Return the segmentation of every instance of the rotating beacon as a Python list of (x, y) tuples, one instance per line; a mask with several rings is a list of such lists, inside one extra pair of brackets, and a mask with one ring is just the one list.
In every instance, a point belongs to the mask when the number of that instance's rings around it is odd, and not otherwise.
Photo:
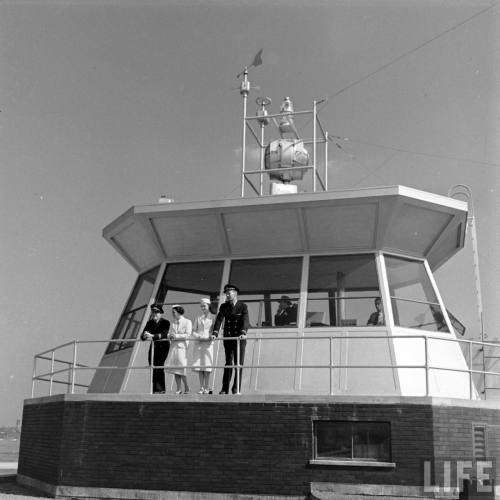
[[(257, 97), (256, 102), (259, 107), (255, 116), (247, 116), (247, 100), (252, 87), (248, 78), (248, 67), (244, 68), (240, 85), (240, 91), (243, 101), (242, 157), (241, 162), (241, 196), (246, 197), (249, 186), (251, 194), (263, 196), (265, 188), (269, 189), (269, 194), (297, 194), (299, 186), (296, 182), (301, 182), (300, 188), (304, 191), (315, 192), (319, 190), (328, 191), (328, 134), (322, 126), (318, 116), (317, 101), (313, 101), (312, 109), (295, 112), (291, 97), (285, 97), (278, 113), (269, 113), (268, 108), (273, 102), (269, 97)], [(249, 137), (257, 143), (259, 163), (258, 168), (250, 168), (246, 161), (250, 159), (248, 152), (252, 145), (247, 144), (247, 131), (251, 132)], [(299, 129), (296, 123), (302, 121), (300, 129), (309, 126), (311, 137), (303, 139), (299, 135)], [(266, 135), (266, 128), (271, 125), (271, 131)], [(279, 134), (279, 139), (274, 137)]]

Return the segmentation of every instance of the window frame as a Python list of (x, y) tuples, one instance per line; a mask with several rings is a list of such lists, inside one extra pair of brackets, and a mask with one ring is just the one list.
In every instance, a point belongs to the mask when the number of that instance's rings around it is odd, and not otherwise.
[[(244, 257), (234, 256), (228, 259), (227, 266), (227, 282), (230, 282), (236, 286), (240, 287), (239, 283), (231, 278), (234, 262), (274, 260), (276, 261), (288, 259), (297, 259), (299, 262), (299, 275), (297, 292), (288, 292), (293, 302), (296, 306), (297, 310), (296, 320), (294, 324), (290, 324), (277, 326), (273, 325), (257, 325), (258, 322), (252, 323), (252, 317), (250, 317), (250, 330), (254, 330), (259, 332), (266, 331), (274, 332), (278, 330), (283, 331), (291, 330), (295, 332), (299, 329), (303, 328), (301, 321), (303, 313), (303, 298), (302, 289), (303, 285), (304, 263), (305, 259), (309, 255), (299, 254), (285, 255), (267, 255), (255, 257)], [(238, 300), (247, 303), (265, 302), (265, 299), (258, 301), (251, 299), (244, 299), (244, 290), (238, 296)], [(270, 298), (270, 305), (278, 298)], [(220, 304), (224, 302), (224, 294), (221, 293), (222, 300)], [(279, 292), (277, 295), (283, 295), (288, 293)], [(274, 314), (271, 314), (272, 318), (274, 318)]]
[[(310, 465), (332, 466), (341, 467), (369, 467), (385, 469), (391, 468), (395, 468), (397, 464), (393, 461), (392, 444), (392, 422), (389, 420), (353, 420), (353, 419), (339, 420), (319, 417), (321, 418), (312, 418), (312, 457), (309, 461)], [(353, 457), (353, 443), (354, 429), (356, 424), (368, 424), (366, 423), (377, 424), (388, 424), (389, 454), (389, 461), (367, 458)], [(318, 422), (324, 422), (350, 424), (351, 432), (351, 459), (322, 456), (318, 456), (317, 437)]]
[[(455, 332), (440, 293), (432, 271), (427, 260), (424, 258), (398, 254), (393, 252), (381, 252), (384, 280), (384, 284), (383, 288), (386, 288), (390, 306), (391, 318), (392, 327), (414, 331), (431, 332), (436, 335), (443, 335), (448, 336)], [(389, 280), (389, 275), (387, 263), (387, 258), (398, 259), (422, 265), (436, 300), (436, 302), (426, 301), (404, 297), (398, 297), (391, 294), (391, 283)], [(396, 322), (397, 314), (395, 314), (397, 307), (395, 304), (399, 301), (407, 302), (417, 304), (425, 304), (431, 306), (438, 306), (443, 318), (447, 330), (428, 330), (424, 328), (416, 328), (399, 324), (400, 321)]]
[[(392, 320), (392, 310), (389, 321), (389, 312), (390, 306), (386, 305), (385, 295), (386, 277), (384, 274), (385, 268), (381, 266), (380, 259), (383, 254), (379, 251), (375, 250), (358, 251), (354, 251), (324, 252), (307, 254), (307, 268), (304, 268), (305, 277), (303, 275), (304, 289), (304, 296), (300, 299), (305, 301), (302, 308), (303, 312), (303, 317), (299, 327), (304, 331), (310, 332), (335, 329), (345, 330), (346, 329), (360, 331), (368, 329), (378, 329), (387, 330)], [(368, 325), (364, 323), (353, 325), (307, 325), (307, 314), (309, 301), (314, 299), (310, 299), (310, 293), (309, 289), (310, 285), (311, 260), (323, 257), (351, 257), (354, 256), (372, 256), (378, 285), (378, 292), (373, 291), (374, 296), (362, 297), (349, 297), (342, 299), (333, 299), (336, 300), (373, 300), (379, 296), (382, 300), (382, 305), (386, 324), (378, 326)], [(318, 299), (322, 301), (327, 299)]]
[[(138, 336), (134, 337), (117, 337), (115, 336), (118, 331), (121, 324), (128, 321), (124, 317), (137, 312), (143, 310), (144, 312), (139, 322), (138, 331), (139, 336), (143, 327), (148, 318), (147, 310), (151, 302), (151, 298), (155, 296), (157, 291), (158, 280), (160, 279), (165, 268), (165, 263), (163, 262), (149, 267), (139, 272), (136, 278), (119, 317), (115, 325), (111, 338), (111, 342), (107, 345), (104, 356), (107, 356), (134, 347), (135, 342), (129, 342), (138, 338)], [(151, 293), (144, 304), (138, 305), (134, 308), (128, 309), (133, 299), (135, 301), (137, 288), (143, 276), (155, 270), (157, 269), (155, 278), (152, 284)]]

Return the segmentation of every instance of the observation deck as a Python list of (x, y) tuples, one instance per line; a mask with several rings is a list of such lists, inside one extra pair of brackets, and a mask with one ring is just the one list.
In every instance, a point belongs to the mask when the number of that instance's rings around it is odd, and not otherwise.
[[(371, 498), (418, 499), (442, 497), (458, 498), (458, 489), (446, 487), (448, 464), (470, 459), (470, 463), (485, 468), (500, 454), (498, 425), (499, 403), (486, 388), (498, 384), (500, 372), (475, 366), (478, 352), (499, 356), (500, 345), (466, 340), (462, 324), (448, 312), (432, 273), (464, 246), (468, 205), (457, 200), (400, 186), (378, 188), (209, 202), (158, 204), (131, 208), (106, 227), (102, 235), (139, 274), (111, 338), (71, 342), (35, 356), (32, 399), (25, 401), (18, 481), (57, 496), (125, 498), (210, 498), (229, 500), (241, 493), (264, 499), (350, 499)], [(228, 281), (240, 287), (239, 299), (248, 304), (250, 320), (240, 396), (218, 395), (224, 364), (222, 338), (215, 341), (213, 370), (210, 379), (213, 395), (173, 394), (172, 379), (167, 379), (167, 394), (152, 394), (152, 368), (146, 364), (149, 342), (139, 341), (153, 303), (163, 303), (169, 320), (171, 304), (182, 304), (187, 318), (199, 316), (199, 297), (209, 297), (214, 313), (224, 300), (223, 287)], [(277, 318), (278, 303), (285, 295), (294, 311), (285, 323)], [(493, 470), (482, 486), (492, 492), (499, 475)], [(372, 322), (376, 298), (381, 298), (381, 314)], [(188, 348), (188, 373), (193, 361)], [(55, 436), (49, 444), (42, 436)]]

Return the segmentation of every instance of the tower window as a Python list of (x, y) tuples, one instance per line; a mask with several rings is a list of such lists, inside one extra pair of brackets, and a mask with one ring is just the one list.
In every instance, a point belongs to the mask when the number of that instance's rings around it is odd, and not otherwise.
[(324, 459), (334, 461), (368, 461), (388, 463), (391, 461), (391, 428), (389, 422), (372, 422), (316, 420), (314, 424), (314, 459)]

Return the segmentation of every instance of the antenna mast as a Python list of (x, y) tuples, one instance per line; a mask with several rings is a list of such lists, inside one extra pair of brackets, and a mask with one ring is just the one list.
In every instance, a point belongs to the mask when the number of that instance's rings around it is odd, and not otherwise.
[(243, 72), (243, 78), (241, 82), (240, 89), (240, 93), (243, 98), (243, 118), (242, 141), (242, 157), (241, 164), (242, 168), (241, 185), (241, 197), (244, 197), (245, 169), (246, 147), (246, 129), (247, 103), (248, 97), (250, 90), (250, 83), (248, 79), (248, 68), (246, 65)]

